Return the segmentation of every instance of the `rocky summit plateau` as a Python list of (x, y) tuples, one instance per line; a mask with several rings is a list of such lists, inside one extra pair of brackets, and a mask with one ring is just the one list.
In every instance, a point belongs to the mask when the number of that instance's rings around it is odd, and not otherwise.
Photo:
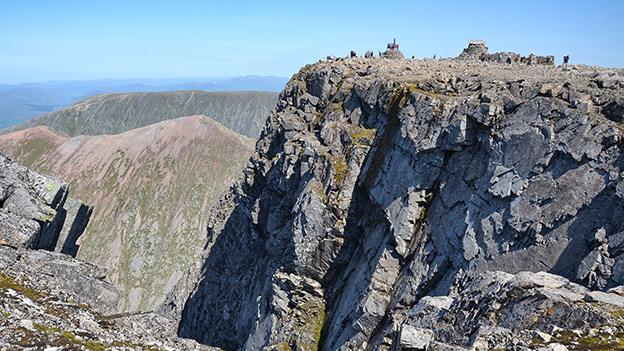
[[(490, 60), (467, 59), (415, 60), (376, 58), (331, 59), (305, 66), (290, 80), (270, 114), (242, 175), (209, 210), (203, 248), (160, 306), (143, 314), (120, 313), (113, 302), (118, 300), (119, 288), (107, 282), (105, 269), (63, 254), (37, 250), (33, 245), (4, 243), (0, 248), (3, 269), (0, 281), (0, 348), (24, 349), (48, 346), (75, 349), (117, 349), (330, 350), (615, 350), (624, 348), (624, 79), (622, 70), (579, 65), (558, 65), (531, 60), (500, 64), (497, 56)], [(34, 195), (39, 208), (57, 208), (54, 201), (31, 190), (13, 194), (26, 202)], [(24, 211), (16, 214), (39, 225), (29, 232), (41, 236), (48, 222)], [(13, 213), (12, 200), (2, 201), (2, 212)], [(20, 228), (6, 232), (18, 238), (28, 237)], [(22, 176), (20, 183), (39, 184)]]

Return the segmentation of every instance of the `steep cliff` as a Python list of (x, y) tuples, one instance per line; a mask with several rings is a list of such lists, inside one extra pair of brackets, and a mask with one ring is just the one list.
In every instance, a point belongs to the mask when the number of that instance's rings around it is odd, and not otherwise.
[[(181, 281), (162, 311), (180, 315), (179, 335), (230, 350), (300, 350), (455, 349), (467, 347), (532, 349), (552, 341), (568, 344), (622, 342), (622, 297), (616, 291), (599, 292), (624, 283), (624, 178), (622, 157), (624, 78), (619, 73), (593, 67), (557, 67), (446, 60), (436, 61), (368, 59), (324, 61), (304, 67), (286, 86), (275, 109), (270, 115), (242, 180), (213, 208), (208, 225), (208, 240), (201, 265)], [(606, 327), (612, 328), (608, 336), (601, 334)]]
[(189, 265), (196, 260), (204, 246), (208, 210), (212, 204), (238, 177), (253, 151), (252, 140), (235, 133), (206, 116), (191, 116), (169, 120), (116, 135), (67, 137), (58, 134), (45, 127), (37, 127), (0, 136), (0, 149), (35, 170), (64, 179), (71, 185), (72, 193), (92, 206), (90, 223), (80, 238), (70, 235), (75, 244), (66, 246), (77, 257), (101, 265), (110, 271), (109, 280), (122, 288), (120, 309), (127, 311), (148, 311), (158, 305)]

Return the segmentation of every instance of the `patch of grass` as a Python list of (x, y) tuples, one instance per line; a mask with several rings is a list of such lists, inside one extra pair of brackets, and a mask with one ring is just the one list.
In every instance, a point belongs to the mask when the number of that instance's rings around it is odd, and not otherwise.
[(311, 334), (314, 338), (314, 340), (305, 342), (301, 338), (297, 344), (304, 350), (308, 350), (315, 351), (320, 349), (322, 329), (326, 321), (326, 317), (325, 304), (321, 301), (311, 301), (299, 306), (299, 309), (302, 313), (303, 318), (301, 323), (296, 330), (298, 336), (309, 335)]
[(33, 301), (38, 301), (47, 296), (46, 294), (45, 294), (18, 283), (11, 277), (4, 274), (0, 273), (0, 289), (10, 289), (14, 290)]
[(317, 342), (319, 349), (321, 345), (320, 345), (323, 327), (326, 320), (326, 313), (325, 308), (321, 308), (318, 315), (315, 328), (315, 338)]
[(292, 349), (289, 344), (285, 341), (274, 345), (270, 346), (264, 348), (263, 351), (292, 351)]
[(72, 332), (68, 331), (62, 331), (60, 334), (61, 338), (65, 339), (69, 344), (80, 345), (91, 351), (103, 351), (107, 349), (105, 345), (97, 341), (93, 340), (85, 340), (80, 338)]
[(320, 122), (323, 116), (323, 113), (321, 112), (316, 112), (314, 116), (313, 124), (316, 125)]
[(32, 165), (41, 159), (43, 155), (54, 149), (56, 145), (48, 139), (44, 137), (39, 138), (35, 138), (25, 143), (19, 148), (17, 158), (23, 164), (28, 167), (32, 167)]
[(87, 340), (82, 342), (82, 345), (88, 349), (88, 350), (97, 351), (103, 351), (108, 349), (105, 345), (97, 341), (91, 340)]
[[(593, 336), (585, 335), (580, 336), (571, 331), (566, 330), (557, 332), (550, 341), (550, 343), (559, 343), (567, 346), (569, 350), (587, 351), (600, 350), (598, 351), (617, 350), (624, 350), (624, 333), (604, 334), (598, 333)], [(543, 346), (543, 342), (540, 340), (533, 340), (533, 346)]]
[(33, 322), (33, 327), (41, 332), (45, 334), (51, 334), (61, 332), (61, 330), (57, 328), (47, 326), (43, 324), (35, 322)]
[(425, 220), (427, 215), (427, 207), (421, 207), (418, 218), (417, 219), (417, 223), (420, 224), (424, 223)]
[(377, 130), (373, 128), (369, 129), (362, 127), (356, 126), (351, 136), (352, 140), (356, 146), (370, 146), (373, 142), (376, 136)]
[(345, 158), (343, 155), (338, 155), (330, 158), (330, 161), (334, 170), (334, 178), (337, 184), (342, 184), (346, 178), (349, 172), (349, 168)]
[(327, 205), (329, 201), (329, 196), (325, 193), (323, 185), (321, 182), (313, 178), (310, 182), (310, 188), (313, 193), (314, 193)]
[(614, 309), (609, 309), (611, 316), (617, 319), (624, 319), (624, 308), (612, 308)]
[(52, 222), (56, 216), (57, 212), (53, 209), (49, 209), (49, 211), (47, 214), (43, 215), (39, 218), (39, 221), (44, 222)]
[(100, 342), (93, 340), (86, 340), (79, 337), (71, 331), (64, 331), (60, 329), (55, 327), (51, 327), (40, 323), (33, 323), (33, 327), (43, 333), (47, 336), (58, 336), (60, 344), (67, 345), (81, 346), (91, 351), (101, 351), (108, 350), (106, 346)]
[(341, 101), (333, 103), (330, 105), (330, 109), (335, 112), (343, 112), (344, 110), (343, 102)]
[(45, 187), (45, 191), (48, 193), (52, 193), (56, 188), (56, 184), (52, 182), (47, 182)]

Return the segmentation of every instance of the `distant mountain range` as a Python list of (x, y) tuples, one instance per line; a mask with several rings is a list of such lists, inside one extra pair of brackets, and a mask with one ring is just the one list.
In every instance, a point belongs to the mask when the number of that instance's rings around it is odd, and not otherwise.
[(54, 130), (71, 136), (82, 135), (116, 134), (176, 117), (202, 114), (212, 118), (234, 131), (252, 138), (257, 138), (270, 111), (277, 104), (278, 94), (271, 92), (208, 92), (196, 91), (155, 92), (145, 93), (118, 93), (99, 95), (82, 100), (66, 108), (41, 115), (16, 126), (4, 130), (4, 133), (39, 126), (47, 126)]
[(29, 83), (14, 85), (0, 85), (0, 129), (13, 126), (40, 114), (55, 111), (87, 97), (103, 93), (187, 90), (222, 91), (261, 91), (278, 92), (282, 90), (288, 79), (284, 77), (262, 76), (245, 76), (241, 77), (214, 79), (199, 78), (179, 79), (132, 79), (110, 80), (70, 81), (59, 81), (40, 83)]
[(68, 137), (41, 126), (0, 136), (0, 151), (29, 167), (61, 178), (69, 183), (73, 196), (87, 200), (94, 210), (85, 234), (79, 238), (78, 258), (97, 263), (109, 269), (112, 282), (120, 285), (123, 291), (121, 304), (123, 310), (150, 310), (157, 305), (203, 249), (208, 209), (241, 173), (253, 151), (253, 140), (238, 134), (205, 116), (192, 116), (163, 121), (149, 126), (114, 135)]

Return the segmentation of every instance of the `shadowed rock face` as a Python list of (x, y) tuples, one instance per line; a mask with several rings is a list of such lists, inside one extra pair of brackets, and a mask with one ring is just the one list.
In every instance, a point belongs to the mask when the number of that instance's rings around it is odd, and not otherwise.
[(120, 93), (99, 95), (82, 100), (66, 108), (36, 117), (6, 131), (21, 130), (38, 126), (46, 126), (54, 130), (71, 136), (89, 135), (116, 134), (169, 119), (202, 114), (210, 117), (234, 131), (252, 138), (257, 138), (267, 115), (276, 104), (278, 94), (267, 92), (216, 92), (194, 91), (175, 91), (173, 92), (136, 93)]
[(75, 221), (64, 235), (67, 240), (57, 246), (58, 250), (98, 264), (109, 269), (108, 279), (122, 288), (120, 309), (126, 311), (151, 310), (163, 300), (165, 295), (192, 263), (197, 261), (206, 240), (205, 233), (208, 208), (239, 176), (253, 150), (251, 140), (233, 132), (205, 116), (194, 116), (170, 120), (117, 135), (68, 137), (61, 136), (43, 126), (0, 136), (0, 149), (37, 170), (60, 177), (70, 184), (73, 194), (89, 203), (92, 209), (78, 206), (72, 208), (75, 213), (91, 215), (91, 223)]
[[(581, 330), (581, 334), (612, 324), (620, 332), (622, 320), (609, 311), (619, 311), (622, 302), (615, 293), (605, 293), (601, 308), (579, 307), (586, 314), (554, 315), (539, 325), (495, 319), (498, 310), (517, 305), (520, 312), (503, 311), (512, 320), (515, 313), (532, 312), (536, 318), (558, 299), (548, 292), (522, 306), (515, 298), (491, 300), (487, 294), (466, 298), (492, 284), (491, 296), (516, 289), (531, 296), (545, 287), (568, 297), (560, 304), (569, 310), (595, 299), (587, 288), (604, 290), (624, 283), (622, 234), (624, 230), (622, 127), (608, 118), (624, 94), (621, 74), (600, 69), (578, 66), (562, 68), (447, 60), (433, 61), (370, 59), (349, 59), (308, 65), (291, 79), (265, 126), (244, 176), (210, 213), (203, 266), (182, 279), (162, 310), (180, 317), (179, 335), (227, 349), (268, 349), (336, 350), (419, 349), (423, 339), (435, 349), (480, 346), (485, 348), (530, 347), (532, 332), (552, 333), (557, 325)], [(427, 296), (446, 296), (440, 309), (466, 312), (455, 317), (462, 328), (429, 325), (413, 310)], [(539, 276), (539, 282), (526, 285), (527, 272), (549, 272), (554, 276)], [(518, 273), (514, 287), (506, 284)], [(475, 314), (487, 307), (490, 314)], [(566, 278), (584, 286), (569, 285)]]

